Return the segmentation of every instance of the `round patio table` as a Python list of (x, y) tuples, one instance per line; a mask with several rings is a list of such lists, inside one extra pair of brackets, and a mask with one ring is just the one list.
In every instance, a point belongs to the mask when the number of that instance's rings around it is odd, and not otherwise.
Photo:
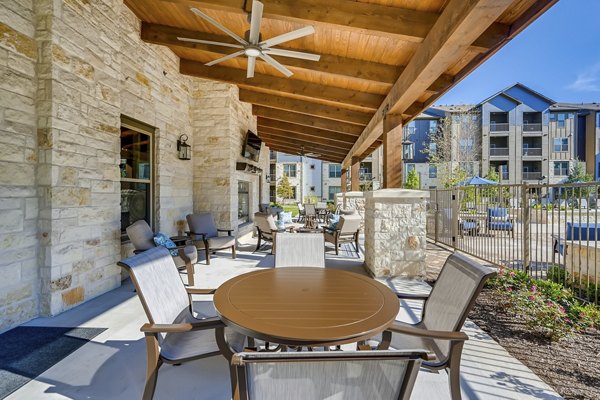
[(395, 319), (399, 310), (399, 302), (395, 294), (387, 287), (371, 278), (354, 273), (332, 269), (307, 267), (288, 267), (257, 271), (241, 275), (226, 282), (217, 289), (214, 296), (214, 305), (220, 317), (227, 326), (247, 336), (275, 343), (287, 345), (314, 346), (350, 343), (368, 339), (385, 330)]

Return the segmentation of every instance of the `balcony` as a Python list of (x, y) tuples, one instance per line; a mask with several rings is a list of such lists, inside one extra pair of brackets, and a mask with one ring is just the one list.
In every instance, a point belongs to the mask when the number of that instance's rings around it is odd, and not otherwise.
[(542, 148), (535, 148), (529, 147), (527, 148), (523, 148), (522, 151), (522, 156), (537, 157), (541, 157), (542, 155)]
[(509, 154), (509, 149), (507, 148), (500, 148), (494, 147), (496, 148), (490, 148), (489, 153), (490, 156), (501, 157), (507, 157)]
[(370, 181), (373, 179), (373, 174), (371, 173), (360, 173), (359, 178), (359, 180)]
[(501, 123), (491, 122), (490, 125), (490, 133), (505, 133), (509, 132), (509, 123)]
[(522, 127), (523, 133), (541, 133), (542, 131), (542, 124), (540, 123), (524, 123)]
[(522, 176), (523, 176), (523, 180), (533, 180), (537, 181), (541, 179), (542, 175), (542, 173), (540, 172), (529, 172), (523, 171)]

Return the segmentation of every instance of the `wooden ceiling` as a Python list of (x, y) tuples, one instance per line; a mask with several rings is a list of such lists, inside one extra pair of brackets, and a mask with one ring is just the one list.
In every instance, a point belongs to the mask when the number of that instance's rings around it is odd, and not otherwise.
[(125, 0), (126, 5), (142, 20), (141, 37), (146, 42), (167, 46), (181, 58), (180, 71), (184, 74), (236, 84), (240, 89), (240, 100), (253, 104), (253, 112), (258, 118), (258, 134), (271, 149), (293, 153), (303, 148), (305, 152), (321, 154), (319, 158), (349, 166), (353, 157), (364, 158), (380, 145), (384, 114), (398, 114), (406, 124), (516, 35), (558, 0), (263, 0), (264, 12), (261, 28), (262, 40), (310, 25), (315, 27), (315, 34), (276, 47), (321, 54), (320, 62), (273, 56), (295, 74), (287, 79), (268, 64), (257, 60), (255, 78), (246, 79), (246, 56), (240, 56), (209, 67), (203, 64), (238, 50), (220, 46), (181, 42), (176, 37), (186, 37), (234, 44), (234, 40), (190, 11), (190, 7), (198, 8), (243, 38), (249, 27), (247, 16), (252, 7), (252, 0)]

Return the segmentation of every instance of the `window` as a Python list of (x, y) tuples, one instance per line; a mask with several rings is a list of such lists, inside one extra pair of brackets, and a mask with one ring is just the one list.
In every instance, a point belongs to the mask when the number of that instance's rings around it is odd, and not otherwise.
[(429, 178), (437, 178), (437, 166), (433, 165), (430, 165), (429, 168)]
[(341, 177), (341, 164), (329, 164), (329, 178), (337, 178)]
[(565, 126), (565, 121), (567, 117), (567, 114), (563, 113), (551, 113), (550, 116), (550, 120), (552, 121), (556, 121), (557, 123), (557, 127), (562, 128), (566, 127)]
[(296, 176), (296, 164), (283, 164), (283, 174), (288, 177), (295, 178)]
[(335, 200), (335, 194), (341, 192), (341, 187), (339, 186), (329, 186), (328, 199), (331, 200)]
[(270, 202), (276, 202), (276, 188), (275, 186), (271, 186), (269, 192), (269, 198)]
[(460, 139), (459, 142), (460, 151), (463, 152), (473, 152), (474, 140), (470, 138), (468, 139)]
[(435, 155), (437, 151), (437, 144), (435, 143), (430, 143), (429, 146), (429, 155)]
[(437, 133), (438, 127), (438, 123), (436, 120), (432, 120), (430, 121), (429, 122), (429, 132), (430, 134), (434, 134)]
[(568, 138), (554, 138), (554, 152), (568, 152), (569, 148), (569, 142)]
[(554, 175), (557, 176), (567, 176), (569, 173), (569, 162), (567, 161), (555, 161), (554, 164)]
[(152, 228), (153, 224), (152, 204), (153, 186), (153, 160), (152, 156), (154, 128), (133, 120), (122, 118), (121, 137), (120, 169), (121, 181), (121, 234), (123, 239), (127, 238), (125, 228), (139, 220), (145, 220)]
[(467, 174), (472, 175), (474, 174), (474, 166), (472, 162), (459, 162), (459, 167), (467, 173)]
[(310, 186), (309, 189), (309, 191), (314, 192), (315, 190), (315, 186)]
[(310, 166), (311, 167), (309, 168), (314, 170), (315, 168), (315, 164), (311, 164)]
[(271, 181), (274, 181), (276, 176), (276, 164), (271, 164), (269, 173), (271, 178)]
[(411, 164), (406, 164), (406, 169), (407, 173), (408, 173), (415, 169), (416, 168), (415, 164), (409, 163)]

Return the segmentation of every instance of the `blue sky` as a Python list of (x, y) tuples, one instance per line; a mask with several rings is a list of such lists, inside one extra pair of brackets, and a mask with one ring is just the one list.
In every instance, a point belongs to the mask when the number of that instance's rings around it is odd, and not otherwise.
[(495, 93), (516, 82), (520, 82), (558, 102), (600, 102), (600, 0), (561, 0), (477, 69), (437, 101), (436, 104), (450, 104), (477, 103)]

